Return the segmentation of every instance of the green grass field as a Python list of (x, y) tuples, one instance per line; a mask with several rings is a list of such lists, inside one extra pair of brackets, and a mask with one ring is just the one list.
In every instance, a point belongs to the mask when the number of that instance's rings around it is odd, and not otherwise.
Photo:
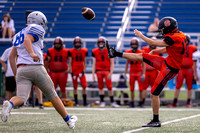
[[(145, 108), (141, 108), (129, 109), (125, 107), (115, 108), (109, 108), (111, 107), (103, 108), (67, 108), (70, 115), (75, 115), (78, 117), (78, 121), (74, 130), (69, 129), (65, 122), (62, 119), (53, 108), (45, 108), (44, 110), (40, 110), (36, 107), (34, 108), (26, 108), (16, 109), (12, 110), (12, 114), (11, 115), (6, 123), (1, 122), (0, 127), (0, 133), (69, 133), (121, 133), (127, 131), (133, 132), (130, 130), (140, 129), (142, 125), (148, 123), (152, 118), (152, 112), (150, 107)], [(175, 108), (171, 109), (167, 108), (161, 108), (160, 113), (160, 119), (162, 123), (165, 123), (162, 127), (158, 128), (151, 128), (143, 129), (138, 133), (169, 133), (167, 132), (186, 133), (190, 132), (199, 133), (200, 131), (200, 109), (198, 108), (184, 109), (186, 108)], [(190, 116), (195, 116), (194, 118), (182, 120), (173, 123), (168, 121), (176, 120)], [(169, 122), (167, 125), (165, 122)]]

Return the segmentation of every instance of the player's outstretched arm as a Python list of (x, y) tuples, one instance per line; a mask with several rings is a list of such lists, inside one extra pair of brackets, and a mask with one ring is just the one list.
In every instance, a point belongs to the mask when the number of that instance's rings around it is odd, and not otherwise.
[(139, 31), (136, 29), (134, 31), (135, 35), (139, 37), (144, 40), (144, 41), (150, 45), (155, 46), (161, 47), (165, 47), (168, 46), (164, 41), (160, 41), (151, 39), (145, 36)]

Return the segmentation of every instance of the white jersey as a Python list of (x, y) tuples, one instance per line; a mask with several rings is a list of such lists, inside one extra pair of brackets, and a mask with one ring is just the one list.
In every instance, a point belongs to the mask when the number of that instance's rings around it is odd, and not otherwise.
[[(17, 53), (18, 57), (17, 61), (17, 65), (20, 64), (43, 64), (43, 51), (42, 53), (43, 45), (43, 41), (45, 33), (45, 31), (42, 26), (41, 26), (37, 24), (31, 24), (29, 25), (16, 34), (15, 35), (13, 38), (13, 44), (17, 49)], [(32, 46), (34, 53), (38, 55), (40, 57), (40, 61), (36, 62), (33, 61), (33, 59), (28, 52), (24, 46), (24, 39), (28, 34), (32, 35), (35, 39), (35, 40), (32, 44)]]
[(200, 50), (197, 50), (197, 51), (193, 53), (193, 60), (197, 62), (196, 65), (197, 63), (197, 71), (199, 74), (200, 70)]
[(10, 77), (14, 76), (13, 72), (10, 65), (9, 56), (11, 51), (13, 47), (9, 47), (11, 48), (7, 48), (4, 52), (1, 57), (1, 60), (5, 62), (7, 61), (7, 71), (5, 75), (6, 77)]

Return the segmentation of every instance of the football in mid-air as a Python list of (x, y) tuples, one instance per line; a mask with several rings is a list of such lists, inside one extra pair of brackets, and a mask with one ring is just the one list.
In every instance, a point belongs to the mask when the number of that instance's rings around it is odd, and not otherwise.
[(95, 18), (95, 13), (92, 9), (87, 7), (83, 7), (82, 10), (82, 14), (85, 19), (90, 20), (94, 20)]

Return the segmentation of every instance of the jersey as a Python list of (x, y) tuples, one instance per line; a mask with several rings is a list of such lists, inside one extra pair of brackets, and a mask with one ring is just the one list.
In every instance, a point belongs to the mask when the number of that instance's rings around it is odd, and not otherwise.
[[(42, 53), (43, 45), (43, 41), (45, 33), (45, 31), (42, 26), (41, 26), (37, 24), (29, 24), (28, 26), (17, 33), (13, 38), (13, 45), (16, 47), (17, 51), (18, 58), (17, 61), (17, 65), (20, 64), (43, 64), (43, 51)], [(32, 57), (30, 55), (26, 49), (24, 45), (24, 39), (28, 34), (32, 35), (35, 39), (35, 40), (32, 44), (33, 51), (39, 56), (40, 60), (41, 61), (34, 62)]]
[(69, 50), (69, 55), (72, 59), (72, 72), (74, 73), (78, 73), (76, 74), (83, 72), (84, 68), (84, 61), (86, 57), (87, 55), (88, 57), (88, 49), (86, 48), (81, 48), (79, 52), (77, 49), (73, 48)]
[(197, 73), (199, 73), (200, 71), (200, 50), (199, 50), (193, 53), (193, 60), (196, 61), (196, 66), (197, 64), (196, 70), (197, 68)]
[[(155, 70), (155, 68), (151, 66), (146, 63), (146, 71), (150, 71)], [(152, 50), (148, 47), (144, 47), (142, 48), (145, 53), (148, 53)], [(152, 55), (158, 55), (159, 57), (159, 53), (155, 53)]]
[(96, 71), (110, 71), (110, 62), (111, 64), (110, 59), (108, 55), (108, 52), (106, 48), (103, 49), (105, 50), (101, 50), (98, 48), (96, 48), (92, 50), (92, 55), (95, 59), (96, 57)]
[[(141, 72), (142, 72), (142, 61), (134, 61), (128, 60), (128, 62), (130, 65), (130, 73)], [(133, 53), (131, 49), (129, 50), (124, 51), (127, 53)], [(137, 50), (136, 53), (143, 53), (143, 51), (141, 50)]]
[(186, 52), (185, 52), (181, 67), (182, 68), (191, 68), (193, 65), (193, 61), (192, 56), (193, 54), (196, 50), (197, 49), (196, 46), (192, 45), (188, 45), (186, 49)]
[(67, 59), (68, 61), (68, 49), (66, 49), (64, 48), (59, 51), (58, 52), (55, 48), (52, 48), (48, 49), (48, 50), (47, 54), (50, 58), (49, 66), (48, 67), (50, 71), (57, 72), (62, 72), (67, 70), (68, 68)]
[(7, 70), (5, 75), (6, 77), (10, 77), (14, 76), (13, 72), (10, 65), (9, 56), (13, 47), (9, 47), (11, 48), (7, 48), (4, 52), (1, 57), (1, 60), (5, 62), (7, 61)]
[(181, 69), (182, 62), (186, 48), (186, 38), (184, 34), (182, 33), (184, 32), (178, 31), (178, 32), (166, 34), (163, 41), (167, 44), (170, 45), (166, 47), (166, 50), (168, 54), (168, 57), (165, 58), (165, 60), (167, 64), (168, 65), (173, 68), (177, 69)]

